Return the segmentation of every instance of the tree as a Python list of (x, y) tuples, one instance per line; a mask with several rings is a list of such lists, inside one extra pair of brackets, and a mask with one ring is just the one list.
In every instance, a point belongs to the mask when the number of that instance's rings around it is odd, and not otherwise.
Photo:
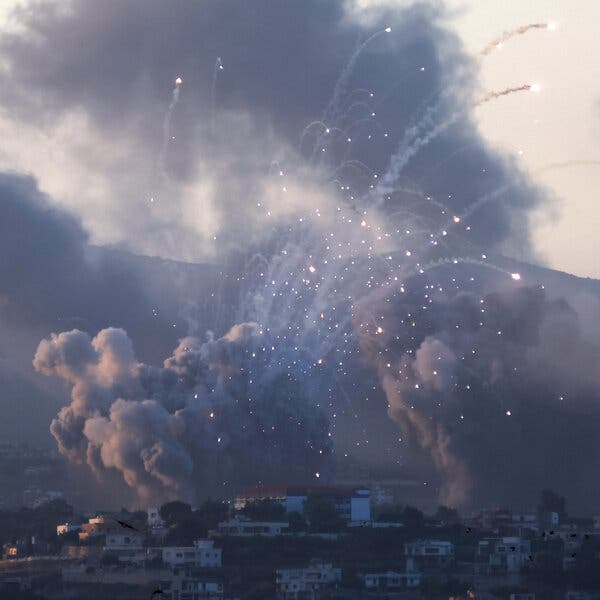
[(543, 489), (540, 495), (540, 504), (537, 509), (543, 512), (557, 512), (561, 521), (566, 517), (566, 498), (549, 489)]
[(300, 532), (307, 531), (308, 527), (307, 521), (304, 516), (300, 513), (296, 511), (293, 511), (288, 514), (288, 519), (289, 525), (288, 529), (292, 532)]
[(267, 498), (246, 503), (245, 507), (240, 511), (246, 516), (251, 519), (258, 521), (282, 521), (285, 517), (286, 513), (285, 506), (275, 500)]
[(338, 532), (343, 528), (344, 524), (343, 520), (338, 516), (334, 502), (332, 499), (322, 496), (314, 494), (309, 494), (307, 498), (303, 503), (303, 510), (310, 526), (311, 531), (320, 532)]
[(218, 523), (226, 518), (229, 510), (228, 506), (224, 502), (217, 500), (206, 500), (196, 511), (186, 511), (177, 509), (177, 518), (173, 523), (166, 537), (166, 542), (175, 545), (191, 545), (194, 540), (207, 536), (209, 530), (217, 527)]
[(212, 500), (208, 499), (193, 513), (197, 518), (203, 522), (207, 529), (215, 529), (219, 523), (227, 518), (229, 512), (229, 508), (227, 504), (220, 500)]
[(444, 523), (450, 525), (460, 522), (460, 518), (459, 514), (457, 510), (443, 505), (440, 505), (436, 511), (435, 518)]
[(401, 513), (400, 517), (402, 522), (406, 528), (411, 529), (422, 529), (424, 526), (424, 513), (418, 509), (414, 507), (409, 506), (405, 506)]
[(159, 510), (159, 514), (168, 526), (172, 526), (182, 522), (187, 517), (191, 514), (192, 510), (189, 504), (179, 501), (173, 501), (162, 505)]

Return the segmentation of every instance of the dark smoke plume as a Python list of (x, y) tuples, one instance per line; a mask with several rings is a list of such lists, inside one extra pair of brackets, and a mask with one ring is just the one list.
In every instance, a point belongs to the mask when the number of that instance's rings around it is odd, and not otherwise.
[(101, 479), (107, 471), (117, 471), (143, 501), (178, 497), (193, 499), (223, 490), (232, 484), (254, 483), (285, 480), (300, 482), (314, 479), (326, 465), (331, 449), (327, 419), (308, 397), (283, 363), (285, 349), (279, 348), (251, 322), (234, 326), (223, 338), (202, 343), (196, 338), (185, 337), (160, 369), (136, 361), (130, 339), (122, 329), (104, 329), (93, 338), (78, 329), (61, 333), (41, 342), (34, 358), (34, 367), (44, 375), (60, 377), (72, 385), (72, 403), (61, 411), (50, 427), (61, 452), (73, 461), (88, 464)]

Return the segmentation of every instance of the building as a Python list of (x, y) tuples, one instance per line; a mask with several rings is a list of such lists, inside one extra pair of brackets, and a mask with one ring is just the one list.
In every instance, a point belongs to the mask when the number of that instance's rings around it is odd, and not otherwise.
[(57, 536), (63, 535), (68, 533), (81, 531), (82, 526), (81, 524), (69, 523), (66, 523), (57, 525), (56, 530)]
[(254, 521), (238, 515), (233, 518), (218, 524), (218, 534), (224, 536), (231, 536), (246, 537), (259, 536), (272, 537), (280, 535), (286, 532), (289, 526), (288, 522), (266, 522)]
[(98, 516), (89, 518), (87, 523), (82, 524), (78, 535), (80, 542), (98, 536), (105, 535), (114, 528), (114, 523), (102, 516)]
[(222, 581), (216, 578), (194, 573), (193, 570), (185, 569), (179, 569), (169, 576), (161, 579), (158, 589), (162, 590), (159, 596), (162, 600), (223, 600), (224, 596), (224, 587)]
[(339, 517), (347, 522), (355, 521), (366, 522), (371, 520), (370, 504), (371, 500), (371, 493), (368, 488), (356, 487), (297, 486), (256, 486), (242, 491), (235, 500), (235, 507), (237, 511), (245, 507), (247, 503), (268, 499), (281, 503), (285, 508), (287, 512), (303, 512), (303, 503), (310, 494), (331, 499), (335, 505)]
[(415, 571), (409, 571), (407, 568), (406, 572), (402, 572), (388, 571), (380, 573), (368, 573), (362, 576), (363, 584), (367, 590), (376, 590), (383, 591), (388, 590), (416, 588), (420, 586), (422, 579), (422, 574)]
[(162, 559), (163, 563), (172, 567), (181, 566), (192, 566), (206, 568), (220, 568), (222, 565), (222, 549), (214, 547), (214, 540), (195, 540), (193, 547), (162, 547)]
[(322, 596), (321, 594), (337, 586), (341, 581), (341, 568), (336, 568), (329, 564), (314, 562), (305, 568), (278, 569), (276, 572), (276, 586), (278, 598), (282, 600), (316, 599)]
[(522, 567), (529, 559), (531, 555), (531, 541), (518, 537), (504, 537), (500, 538), (487, 538), (479, 541), (477, 552), (477, 559), (482, 565), (486, 573), (490, 575), (496, 575), (515, 574), (520, 572)]
[(139, 550), (143, 548), (144, 544), (144, 534), (134, 531), (128, 532), (122, 531), (111, 531), (106, 534), (105, 550), (114, 552), (118, 552), (122, 550)]
[(418, 540), (404, 544), (404, 553), (407, 558), (412, 558), (418, 569), (429, 568), (442, 568), (451, 565), (454, 561), (454, 546), (450, 541), (430, 540)]
[(165, 527), (165, 523), (161, 517), (158, 508), (154, 507), (147, 508), (147, 524), (150, 529), (161, 529)]

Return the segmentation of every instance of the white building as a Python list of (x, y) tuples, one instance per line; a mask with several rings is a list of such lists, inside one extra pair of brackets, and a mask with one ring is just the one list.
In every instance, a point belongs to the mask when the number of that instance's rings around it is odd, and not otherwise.
[(187, 572), (178, 572), (160, 581), (160, 588), (162, 592), (160, 595), (161, 600), (223, 600), (224, 596), (224, 588), (223, 584), (220, 580), (209, 577), (197, 575)]
[(389, 571), (381, 573), (370, 573), (366, 574), (362, 577), (365, 588), (369, 590), (405, 589), (406, 588), (416, 588), (420, 586), (422, 578), (422, 574), (418, 572), (400, 572)]
[(405, 556), (412, 558), (418, 567), (443, 567), (451, 564), (454, 559), (454, 546), (450, 541), (430, 540), (417, 540), (405, 544), (404, 551)]
[(257, 486), (242, 491), (235, 501), (235, 507), (238, 511), (245, 507), (247, 503), (268, 499), (276, 501), (282, 504), (288, 512), (303, 512), (303, 504), (310, 494), (331, 499), (340, 518), (347, 522), (355, 521), (362, 522), (367, 522), (371, 520), (370, 506), (371, 500), (371, 491), (367, 488), (345, 487), (309, 486)]
[(282, 534), (287, 531), (289, 524), (286, 522), (264, 522), (254, 521), (239, 516), (237, 516), (227, 521), (218, 523), (218, 530), (220, 535), (226, 536), (250, 537), (255, 536), (274, 537)]
[(129, 532), (110, 532), (106, 534), (105, 549), (109, 551), (132, 550), (139, 550), (143, 548), (144, 542), (144, 535), (141, 533), (133, 531)]
[(518, 537), (503, 537), (501, 538), (487, 538), (480, 541), (478, 545), (477, 556), (478, 560), (487, 566), (487, 572), (492, 575), (499, 574), (512, 574), (519, 573), (524, 564), (528, 561), (531, 554), (531, 541)]
[(164, 527), (165, 523), (161, 517), (158, 508), (154, 507), (147, 508), (147, 524), (150, 529), (160, 529)]
[(335, 587), (337, 583), (341, 582), (341, 568), (336, 568), (332, 565), (315, 562), (304, 568), (280, 569), (276, 570), (276, 585), (278, 597), (282, 600), (294, 600), (317, 597), (320, 592), (329, 588)]
[(181, 566), (192, 566), (206, 568), (220, 568), (222, 565), (222, 549), (214, 547), (214, 540), (195, 540), (193, 547), (177, 547), (171, 546), (162, 548), (162, 559), (163, 563), (172, 567)]

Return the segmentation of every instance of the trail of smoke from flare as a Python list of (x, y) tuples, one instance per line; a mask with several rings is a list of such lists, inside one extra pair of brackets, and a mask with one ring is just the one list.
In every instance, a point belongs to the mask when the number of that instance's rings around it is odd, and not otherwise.
[(534, 23), (525, 25), (513, 30), (506, 31), (500, 36), (492, 41), (480, 52), (480, 56), (487, 56), (502, 44), (514, 37), (525, 34), (531, 30), (538, 29), (552, 29), (552, 23)]
[(159, 157), (159, 167), (164, 177), (168, 180), (168, 175), (166, 169), (166, 157), (170, 136), (171, 119), (174, 111), (178, 103), (180, 95), (180, 86), (182, 82), (181, 78), (177, 78), (175, 87), (172, 92), (172, 98), (163, 121), (163, 143)]
[(533, 84), (525, 84), (523, 85), (514, 87), (510, 87), (499, 91), (492, 91), (488, 93), (478, 100), (474, 105), (476, 107), (480, 106), (490, 101), (500, 97), (509, 95), (523, 91), (532, 91), (538, 88)]

